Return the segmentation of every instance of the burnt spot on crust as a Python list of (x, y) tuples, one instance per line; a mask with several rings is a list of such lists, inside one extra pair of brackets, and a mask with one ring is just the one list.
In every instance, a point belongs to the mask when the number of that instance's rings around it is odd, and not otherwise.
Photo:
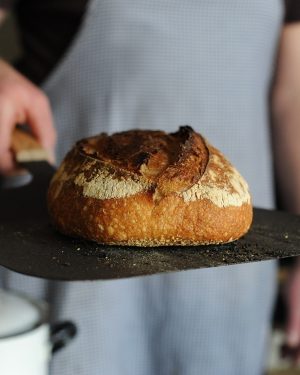
[(180, 193), (186, 191), (198, 181), (199, 181), (205, 170), (209, 159), (209, 153), (204, 141), (200, 135), (194, 132), (194, 130), (189, 126), (184, 126), (179, 128), (178, 132), (171, 134), (177, 140), (179, 147), (177, 159), (173, 164), (170, 164), (163, 174), (159, 178), (157, 186), (157, 194), (160, 196), (164, 196), (174, 192)]
[[(150, 159), (152, 155), (150, 152), (141, 152), (136, 155), (133, 156), (132, 160), (134, 167), (139, 169), (143, 164), (147, 164)], [(155, 149), (153, 153), (154, 155), (155, 153)]]
[(104, 133), (78, 142), (76, 147), (80, 149), (80, 153), (102, 162), (109, 168), (113, 170), (115, 177), (124, 176), (124, 173), (139, 176), (146, 178), (151, 185), (155, 185), (157, 189), (157, 197), (175, 192), (179, 193), (188, 189), (200, 179), (204, 172), (207, 166), (209, 153), (204, 141), (200, 135), (196, 133), (190, 126), (181, 126), (177, 132), (168, 134), (162, 131), (142, 130), (132, 130), (111, 135)]

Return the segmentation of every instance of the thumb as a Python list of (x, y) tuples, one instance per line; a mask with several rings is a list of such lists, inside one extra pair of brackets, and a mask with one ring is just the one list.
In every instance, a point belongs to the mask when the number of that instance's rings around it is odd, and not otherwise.
[(56, 161), (55, 152), (54, 147), (49, 147), (45, 148), (47, 152), (48, 158), (48, 162), (53, 165), (55, 165)]

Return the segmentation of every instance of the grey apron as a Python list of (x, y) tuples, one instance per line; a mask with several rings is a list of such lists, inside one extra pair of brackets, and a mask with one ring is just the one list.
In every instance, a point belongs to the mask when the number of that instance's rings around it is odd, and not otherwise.
[[(44, 88), (51, 101), (59, 135), (58, 154), (59, 161), (76, 139), (104, 131), (112, 132), (132, 128), (141, 128), (174, 130), (181, 124), (190, 124), (224, 152), (239, 169), (249, 182), (255, 205), (263, 207), (273, 207), (272, 165), (268, 124), (268, 93), (282, 16), (282, 0), (94, 0), (90, 5), (80, 31), (63, 59), (45, 83)], [(7, 287), (21, 289), (37, 297), (47, 298), (52, 304), (53, 317), (74, 319), (79, 326), (79, 336), (75, 342), (55, 357), (52, 368), (53, 374), (66, 375), (220, 375), (253, 375), (262, 373), (275, 285), (274, 278), (276, 266), (273, 261), (253, 264), (194, 271), (116, 281), (100, 282), (52, 283), (8, 272), (3, 277)]]

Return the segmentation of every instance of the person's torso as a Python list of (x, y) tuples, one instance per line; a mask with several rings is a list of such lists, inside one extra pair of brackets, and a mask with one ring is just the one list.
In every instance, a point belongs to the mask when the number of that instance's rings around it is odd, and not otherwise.
[[(103, 131), (115, 131), (130, 128), (157, 128), (172, 130), (181, 124), (190, 124), (228, 155), (248, 180), (256, 205), (272, 206), (272, 176), (268, 127), (268, 93), (282, 16), (281, 0), (97, 0), (93, 0), (78, 36), (71, 46), (65, 58), (53, 72), (43, 87), (51, 100), (59, 135), (58, 155), (60, 159), (76, 139)], [(49, 295), (54, 313), (75, 320), (79, 325), (80, 332), (77, 342), (54, 360), (53, 373), (76, 374), (196, 374), (200, 367), (205, 374), (257, 374), (261, 371), (273, 293), (274, 262), (265, 262), (244, 265), (166, 275), (98, 283), (50, 283), (7, 272), (6, 281), (10, 287), (26, 290), (37, 296)]]
[(127, 0), (93, 0), (81, 30), (71, 46), (65, 58), (51, 74), (44, 87), (51, 100), (59, 133), (58, 155), (59, 161), (75, 140), (103, 131), (113, 132), (131, 128), (174, 130), (180, 125), (189, 124), (199, 131), (226, 154), (248, 180), (256, 205), (269, 206), (273, 205), (272, 168), (268, 123), (268, 94), (282, 17), (282, 0), (237, 0), (223, 1), (189, 0), (184, 2), (177, 0)]

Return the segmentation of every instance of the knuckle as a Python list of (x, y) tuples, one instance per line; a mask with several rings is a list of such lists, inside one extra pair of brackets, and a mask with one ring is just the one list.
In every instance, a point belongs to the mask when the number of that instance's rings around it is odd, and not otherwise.
[(7, 98), (8, 97), (0, 92), (0, 108), (3, 109), (3, 107), (7, 107), (10, 103), (10, 100)]
[(37, 89), (36, 88), (34, 96), (35, 100), (38, 104), (43, 106), (45, 107), (49, 107), (49, 102), (48, 98), (41, 90)]
[(17, 83), (12, 82), (9, 84), (0, 84), (0, 100), (1, 104), (5, 104), (6, 105), (11, 104), (15, 107), (25, 106), (27, 101), (28, 101), (29, 103), (31, 94), (29, 89), (24, 85)]
[(12, 156), (7, 152), (2, 152), (1, 156), (0, 165), (0, 174), (4, 173), (4, 174), (14, 169), (14, 164)]
[(8, 96), (5, 94), (0, 93), (0, 108), (1, 114), (5, 113), (6, 114), (15, 112), (18, 105), (10, 96)]
[(7, 85), (0, 85), (0, 99), (3, 103), (3, 101), (8, 102), (11, 97), (13, 90), (13, 88)]

